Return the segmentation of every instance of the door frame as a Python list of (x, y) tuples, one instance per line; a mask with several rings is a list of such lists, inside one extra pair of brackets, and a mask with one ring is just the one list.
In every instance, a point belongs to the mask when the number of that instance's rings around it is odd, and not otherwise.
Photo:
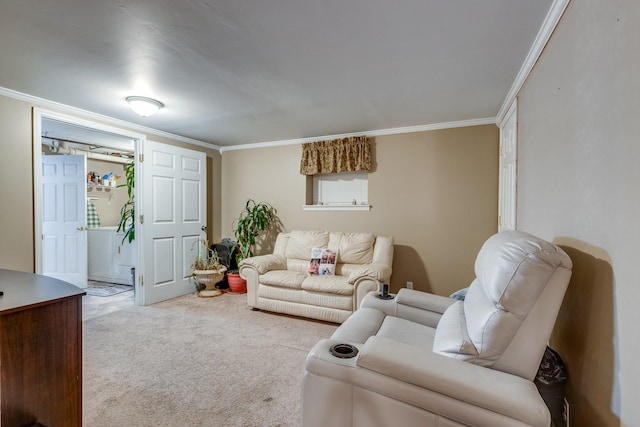
[[(35, 273), (42, 274), (43, 269), (42, 220), (43, 216), (42, 201), (42, 120), (47, 119), (61, 122), (71, 125), (88, 128), (94, 130), (110, 133), (132, 139), (134, 143), (135, 183), (135, 206), (136, 212), (141, 213), (144, 190), (142, 186), (142, 172), (140, 168), (139, 156), (142, 152), (146, 135), (88, 120), (36, 107), (33, 107), (33, 198), (34, 227)], [(144, 271), (144, 260), (142, 250), (142, 245), (136, 245), (137, 252), (136, 257), (136, 275), (135, 284), (136, 291), (135, 304), (142, 305), (142, 294), (139, 290), (140, 283), (139, 278)], [(139, 226), (136, 230), (136, 239), (142, 238), (143, 230)]]
[[(499, 137), (499, 182), (498, 197), (499, 201), (498, 206), (498, 231), (517, 229), (517, 195), (518, 135), (518, 111), (517, 107), (518, 101), (516, 97), (503, 118), (499, 125), (500, 130)], [(509, 147), (505, 147), (505, 140), (510, 136), (514, 139), (510, 142), (514, 143)], [(511, 165), (509, 171), (505, 174), (503, 169), (505, 165)]]

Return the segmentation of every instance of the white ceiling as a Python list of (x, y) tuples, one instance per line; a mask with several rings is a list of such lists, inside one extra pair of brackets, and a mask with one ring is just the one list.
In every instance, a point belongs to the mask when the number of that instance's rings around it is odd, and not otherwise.
[[(221, 146), (303, 138), (494, 117), (500, 108), (552, 4), (550, 0), (102, 0), (3, 0), (0, 10), (0, 87), (167, 132)], [(156, 115), (142, 119), (129, 110), (124, 99), (131, 94), (156, 98), (167, 106)]]

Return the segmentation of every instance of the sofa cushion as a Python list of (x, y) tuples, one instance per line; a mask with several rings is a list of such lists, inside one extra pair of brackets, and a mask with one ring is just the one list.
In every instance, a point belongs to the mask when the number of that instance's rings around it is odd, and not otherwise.
[(259, 276), (259, 282), (265, 285), (296, 289), (300, 289), (303, 282), (307, 276), (303, 273), (289, 270), (273, 270)]
[(329, 233), (325, 231), (290, 231), (285, 255), (289, 259), (293, 259), (310, 260), (311, 250), (315, 247), (326, 248), (329, 241)]
[(287, 269), (293, 271), (305, 274), (305, 276), (308, 275), (309, 260), (304, 260), (298, 259), (288, 258), (286, 263)]
[(337, 248), (339, 253), (338, 263), (351, 264), (368, 264), (372, 262), (373, 258), (374, 245), (376, 238), (374, 234), (368, 233), (347, 233), (331, 232), (328, 245), (333, 248)]
[(301, 288), (308, 291), (319, 292), (343, 295), (353, 295), (353, 286), (349, 284), (346, 277), (340, 276), (317, 276), (308, 276), (302, 283)]
[(394, 245), (394, 241), (393, 237), (383, 236), (376, 236), (376, 239), (373, 252), (373, 258), (372, 262), (375, 263), (391, 266), (393, 262)]

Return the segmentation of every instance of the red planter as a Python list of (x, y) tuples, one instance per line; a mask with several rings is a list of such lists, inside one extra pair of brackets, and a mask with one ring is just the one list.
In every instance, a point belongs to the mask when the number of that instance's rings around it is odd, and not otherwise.
[(229, 288), (233, 293), (247, 293), (246, 280), (242, 278), (239, 274), (235, 273), (227, 273), (227, 277)]

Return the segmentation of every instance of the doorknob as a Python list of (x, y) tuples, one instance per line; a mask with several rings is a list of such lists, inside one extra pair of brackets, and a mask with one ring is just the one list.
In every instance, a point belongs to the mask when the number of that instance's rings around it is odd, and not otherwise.
[(80, 226), (76, 228), (78, 231), (83, 231), (87, 229), (87, 228), (84, 227), (84, 226)]
[(207, 226), (202, 226), (201, 229), (202, 231), (206, 231), (207, 230)]

